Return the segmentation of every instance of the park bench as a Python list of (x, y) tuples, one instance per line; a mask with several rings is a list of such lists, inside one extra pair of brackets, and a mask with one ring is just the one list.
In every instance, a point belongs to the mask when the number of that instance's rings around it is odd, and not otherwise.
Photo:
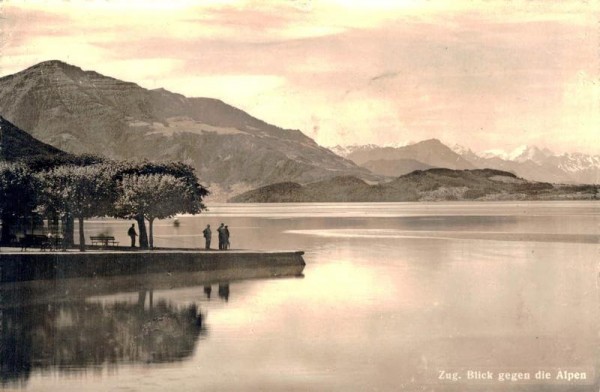
[(38, 247), (42, 250), (48, 249), (52, 249), (52, 243), (49, 238), (45, 235), (30, 234), (26, 234), (23, 238), (20, 239), (21, 251), (25, 251), (27, 248), (34, 247)]
[(115, 241), (115, 237), (113, 236), (108, 236), (100, 235), (98, 236), (90, 236), (91, 241), (93, 246), (94, 245), (98, 245), (107, 246), (110, 244), (112, 246), (116, 246), (120, 243), (117, 241)]

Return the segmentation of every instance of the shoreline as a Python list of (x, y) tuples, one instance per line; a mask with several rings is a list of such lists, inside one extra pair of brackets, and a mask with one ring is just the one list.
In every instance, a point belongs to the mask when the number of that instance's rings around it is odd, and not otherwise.
[(42, 251), (36, 250), (22, 251), (5, 251), (5, 247), (0, 253), (0, 283), (37, 280), (83, 277), (113, 276), (171, 272), (214, 271), (241, 268), (263, 268), (289, 266), (297, 266), (304, 267), (303, 251), (269, 251), (235, 250), (220, 251), (216, 250), (183, 249), (131, 250), (90, 250), (82, 252), (74, 250), (64, 251)]

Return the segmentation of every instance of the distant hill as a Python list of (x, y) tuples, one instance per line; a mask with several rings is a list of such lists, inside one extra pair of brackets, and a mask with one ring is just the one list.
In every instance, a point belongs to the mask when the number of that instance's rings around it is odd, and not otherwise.
[(373, 160), (365, 162), (361, 166), (366, 168), (375, 174), (390, 177), (397, 177), (411, 172), (417, 170), (424, 170), (433, 168), (433, 166), (423, 163), (413, 159), (398, 159), (394, 160), (382, 159), (377, 160)]
[(200, 180), (211, 187), (213, 201), (221, 189), (227, 192), (283, 181), (305, 183), (341, 175), (374, 178), (370, 172), (322, 147), (298, 130), (283, 129), (269, 124), (219, 100), (210, 98), (189, 98), (163, 89), (149, 90), (129, 82), (122, 81), (58, 61), (46, 61), (18, 73), (0, 78), (0, 115), (44, 142), (68, 152), (100, 154), (113, 159), (145, 158), (152, 160), (171, 160), (186, 161), (196, 168)]
[(12, 162), (26, 160), (30, 160), (40, 158), (48, 158), (59, 157), (66, 158), (70, 155), (52, 146), (42, 142), (36, 139), (7, 120), (0, 116), (0, 160)]
[(416, 201), (473, 200), (564, 200), (595, 199), (599, 198), (600, 186), (589, 185), (571, 186), (558, 186), (547, 183), (531, 182), (518, 177), (511, 173), (492, 169), (459, 170), (443, 169), (430, 169), (424, 171), (418, 170), (398, 178), (390, 182), (376, 185), (370, 185), (356, 177), (345, 176), (303, 185), (289, 182), (270, 185), (247, 192), (230, 199), (233, 202), (390, 202)]

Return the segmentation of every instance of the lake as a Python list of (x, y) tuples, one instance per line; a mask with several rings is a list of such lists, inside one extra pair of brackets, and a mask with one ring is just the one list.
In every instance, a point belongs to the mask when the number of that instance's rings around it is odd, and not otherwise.
[[(458, 203), (254, 204), (209, 205), (211, 210), (198, 216), (180, 216), (178, 228), (171, 219), (155, 223), (155, 246), (203, 247), (202, 229), (209, 223), (215, 230), (222, 221), (230, 227), (232, 248), (275, 250), (305, 250), (306, 266), (301, 276), (283, 271), (275, 279), (249, 275), (235, 276), (178, 275), (65, 281), (38, 282), (0, 290), (2, 388), (29, 391), (163, 391), (167, 390), (254, 391), (400, 391), (525, 390), (530, 391), (599, 390), (600, 328), (599, 317), (600, 205), (596, 202), (514, 202)], [(128, 221), (97, 220), (86, 222), (86, 238), (97, 233), (111, 234), (126, 245)]]

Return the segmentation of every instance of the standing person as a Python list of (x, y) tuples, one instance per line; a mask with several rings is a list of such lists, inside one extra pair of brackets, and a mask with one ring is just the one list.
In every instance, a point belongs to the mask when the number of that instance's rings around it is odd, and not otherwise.
[(218, 231), (219, 239), (219, 250), (221, 250), (225, 249), (225, 228), (224, 223), (221, 223), (221, 224), (217, 230)]
[(210, 249), (212, 234), (210, 227), (210, 224), (208, 224), (204, 230), (203, 233), (205, 240), (205, 249)]
[(135, 228), (135, 224), (132, 224), (128, 231), (128, 236), (130, 236), (131, 240), (131, 247), (134, 248), (135, 246), (135, 239), (138, 235), (136, 232)]
[(230, 247), (230, 243), (229, 239), (230, 237), (230, 233), (227, 225), (225, 225), (224, 230), (224, 249), (229, 249)]

